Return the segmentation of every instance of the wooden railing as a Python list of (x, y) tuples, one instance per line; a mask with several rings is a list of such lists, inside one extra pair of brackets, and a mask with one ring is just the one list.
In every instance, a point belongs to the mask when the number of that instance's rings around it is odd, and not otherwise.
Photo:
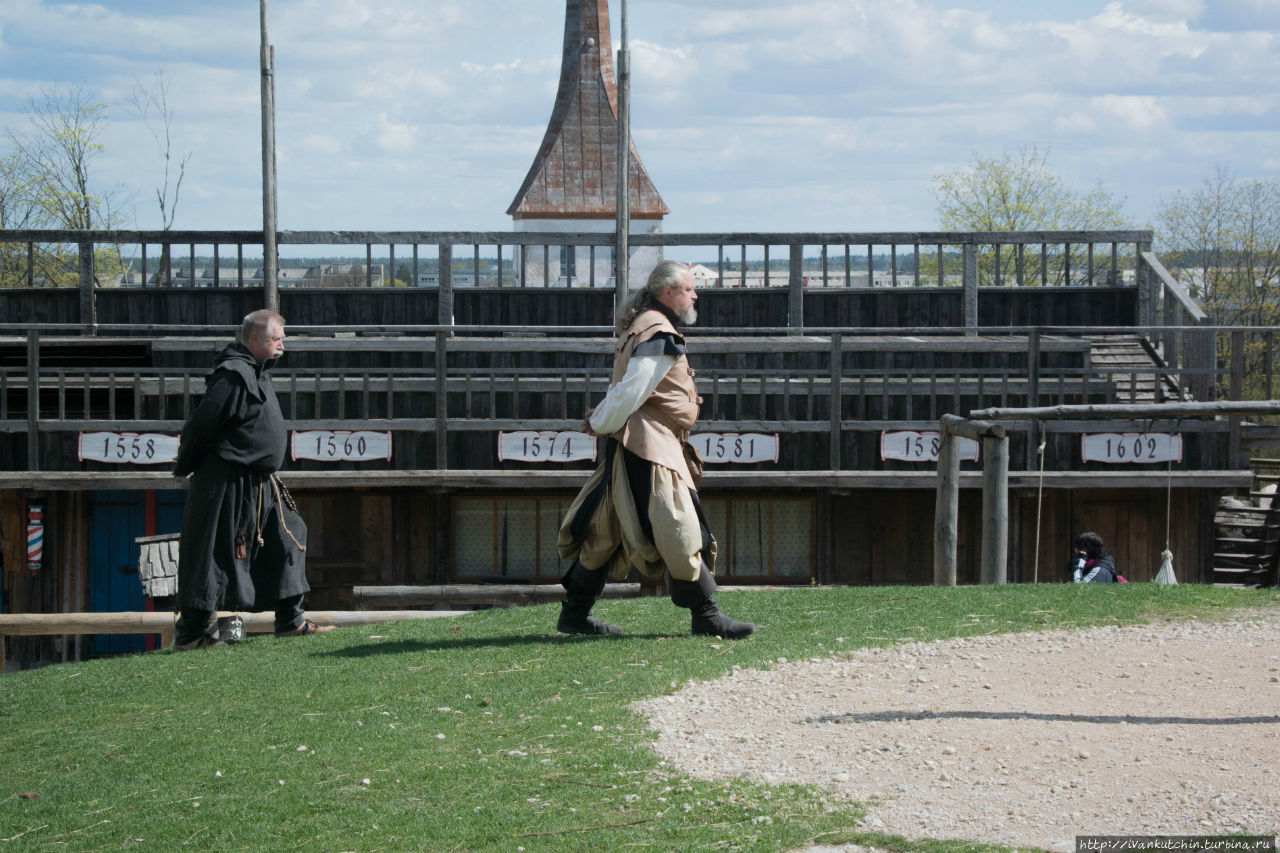
[[(1231, 330), (1223, 366), (1093, 364), (1090, 341), (1066, 328), (1022, 329), (816, 329), (802, 336), (775, 329), (740, 330), (738, 335), (689, 334), (703, 404), (700, 431), (784, 433), (791, 448), (778, 465), (785, 470), (859, 470), (887, 468), (876, 452), (881, 431), (934, 429), (940, 416), (989, 407), (1141, 402), (1184, 398), (1178, 390), (1194, 383), (1232, 400), (1271, 386), (1271, 374), (1250, 374), (1259, 389), (1244, 386), (1245, 363), (1274, 363), (1254, 350), (1274, 344), (1274, 329)], [(613, 347), (607, 329), (524, 329), (456, 327), (290, 329), (287, 359), (275, 372), (276, 388), (291, 429), (384, 430), (394, 433), (395, 463), (369, 463), (380, 468), (426, 470), (501, 468), (485, 435), (514, 430), (574, 430), (607, 389)], [(57, 330), (0, 328), (0, 346), (26, 355), (25, 363), (0, 368), (0, 440), (10, 443), (0, 467), (34, 470), (83, 470), (97, 463), (78, 463), (70, 443), (80, 431), (177, 432), (203, 393), (203, 379), (214, 352), (230, 338), (231, 328), (206, 337), (169, 336), (176, 330), (132, 326), (88, 339)], [(151, 363), (140, 366), (93, 365), (92, 348), (144, 347)], [(1215, 334), (1222, 329), (1200, 326), (1113, 329), (1131, 340), (1194, 332)], [(1187, 426), (1211, 434), (1225, 426), (1208, 421)], [(59, 363), (70, 349), (82, 354), (75, 365)], [(391, 367), (379, 355), (405, 362)]]
[[(1028, 325), (1028, 318), (984, 317), (979, 292), (1003, 288), (1116, 287), (1143, 277), (1143, 253), (1149, 254), (1151, 231), (970, 232), (872, 232), (635, 234), (629, 239), (633, 251), (704, 264), (712, 273), (707, 289), (776, 293), (746, 325), (785, 325), (792, 334), (808, 326), (833, 326), (835, 318), (805, 304), (807, 295), (815, 292), (938, 289), (956, 294), (956, 305), (939, 325), (971, 329), (990, 324)], [(188, 296), (169, 319), (197, 324), (225, 322), (228, 304), (235, 312), (268, 299), (256, 259), (246, 257), (246, 245), (261, 255), (261, 231), (74, 231), (0, 230), (0, 306), (9, 321), (77, 323), (90, 332), (102, 324), (153, 320), (156, 303), (144, 291)], [(432, 291), (434, 305), (416, 303), (414, 322), (436, 323), (467, 322), (457, 295), (468, 288), (506, 291), (557, 288), (612, 293), (612, 235), (498, 232), (342, 232), (284, 231), (277, 236), (279, 251), (334, 256), (352, 250), (364, 256), (353, 278), (322, 280), (318, 277), (279, 281), (282, 302), (290, 290), (362, 289), (367, 292)], [(610, 322), (611, 298), (585, 302), (586, 325)], [(121, 273), (139, 287), (106, 287)], [(29, 303), (5, 303), (15, 287), (23, 291)], [(524, 316), (512, 325), (557, 323)], [(392, 287), (402, 270), (409, 288)], [(332, 322), (351, 318), (332, 316), (303, 322)], [(194, 273), (203, 263), (210, 271), (202, 280)], [(98, 304), (100, 296), (112, 303), (110, 313)], [(632, 271), (642, 275), (647, 266), (636, 261)], [(1116, 321), (1123, 325), (1142, 322), (1135, 317)], [(385, 313), (373, 323), (396, 322)]]

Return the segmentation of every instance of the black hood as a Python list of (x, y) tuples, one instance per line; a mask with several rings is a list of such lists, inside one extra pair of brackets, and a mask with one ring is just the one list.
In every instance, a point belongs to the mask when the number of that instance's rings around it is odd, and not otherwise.
[(263, 393), (259, 387), (259, 383), (268, 368), (266, 364), (258, 362), (252, 353), (240, 342), (227, 345), (217, 356), (210, 378), (219, 370), (228, 370), (240, 376), (249, 394), (259, 400), (263, 400)]

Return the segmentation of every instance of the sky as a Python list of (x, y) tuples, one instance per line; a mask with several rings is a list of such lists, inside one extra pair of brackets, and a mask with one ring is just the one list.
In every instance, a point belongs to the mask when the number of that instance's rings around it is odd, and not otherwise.
[[(1069, 187), (1083, 193), (1099, 186), (1118, 199), (1133, 227), (1157, 227), (1161, 206), (1223, 169), (1238, 178), (1280, 177), (1280, 0), (700, 0), (628, 0), (628, 27), (632, 67), (632, 133), (642, 161), (670, 210), (663, 231), (919, 231), (939, 227), (933, 179), (984, 158), (1037, 146)], [(559, 74), (566, 3), (558, 0), (269, 0), (269, 33), (275, 50), (279, 224), (282, 230), (511, 230), (507, 209), (533, 160), (549, 118)], [(191, 151), (174, 227), (185, 229), (261, 229), (259, 6), (255, 0), (113, 0), (107, 4), (5, 0), (0, 8), (0, 127), (22, 131), (27, 100), (52, 87), (82, 86), (109, 108), (95, 180), (124, 190), (130, 227), (160, 228), (155, 189), (161, 181), (159, 149), (144, 124), (126, 109), (132, 88), (168, 77), (174, 147)], [(614, 49), (619, 47), (620, 0), (611, 0)]]

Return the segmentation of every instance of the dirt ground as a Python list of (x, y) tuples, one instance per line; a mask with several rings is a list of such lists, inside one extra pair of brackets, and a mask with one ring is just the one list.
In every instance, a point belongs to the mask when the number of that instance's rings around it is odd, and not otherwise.
[[(1194, 621), (978, 637), (857, 651), (821, 659), (775, 662), (768, 670), (743, 670), (718, 681), (692, 684), (674, 695), (636, 704), (660, 735), (655, 747), (661, 755), (691, 775), (713, 778), (742, 775), (768, 782), (796, 781), (829, 787), (848, 797), (872, 804), (862, 828), (912, 838), (958, 839), (1073, 851), (1075, 836), (1087, 834), (1279, 834), (1280, 822), (1280, 610), (1234, 615), (1231, 622)], [(816, 846), (807, 853), (864, 849)]]

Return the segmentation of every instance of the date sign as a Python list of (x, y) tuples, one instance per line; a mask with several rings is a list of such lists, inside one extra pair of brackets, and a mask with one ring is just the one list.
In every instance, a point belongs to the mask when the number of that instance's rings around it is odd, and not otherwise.
[(93, 461), (110, 463), (144, 465), (174, 463), (178, 448), (178, 436), (152, 433), (104, 432), (81, 432), (79, 436), (78, 456), (81, 461)]
[(779, 438), (777, 434), (741, 433), (698, 433), (690, 436), (690, 441), (698, 451), (705, 464), (777, 462), (779, 457)]
[(391, 433), (372, 431), (309, 430), (291, 432), (291, 457), (295, 460), (303, 459), (333, 462), (391, 460)]
[(498, 461), (551, 462), (594, 461), (596, 457), (596, 441), (594, 437), (581, 432), (565, 431), (517, 431), (498, 433)]
[(1183, 449), (1182, 435), (1176, 434), (1153, 433), (1100, 433), (1082, 435), (1082, 457), (1084, 461), (1095, 461), (1116, 464), (1139, 463), (1178, 462), (1182, 461)]
[[(933, 463), (937, 463), (940, 444), (940, 437), (938, 431), (881, 431), (881, 452), (882, 460), (890, 460)], [(979, 442), (962, 436), (955, 436), (956, 451), (961, 461), (977, 461), (979, 457)]]

